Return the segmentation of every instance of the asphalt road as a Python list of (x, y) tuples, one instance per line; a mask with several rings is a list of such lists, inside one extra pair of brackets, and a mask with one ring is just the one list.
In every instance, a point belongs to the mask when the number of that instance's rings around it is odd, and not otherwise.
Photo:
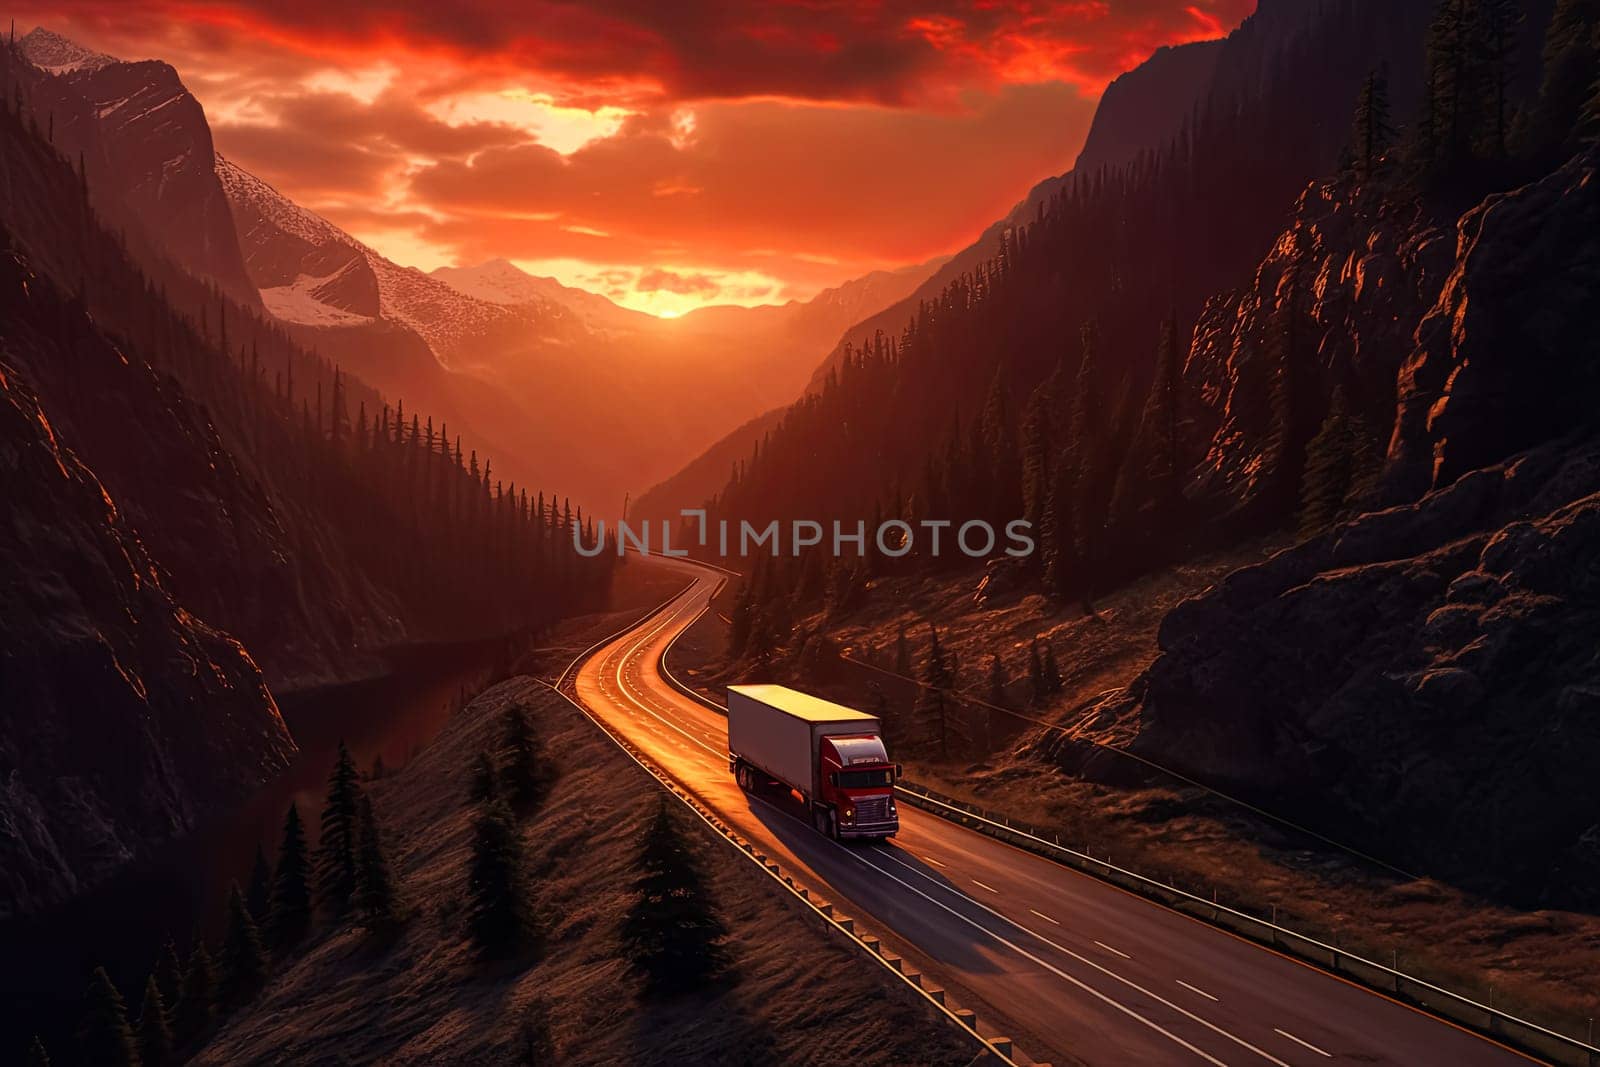
[(1331, 1062), (1461, 1066), (1529, 1062), (1517, 1053), (1445, 1022), (1104, 883), (902, 804), (900, 835), (884, 844), (838, 844), (813, 830), (802, 816), (741, 792), (728, 770), (725, 718), (676, 690), (661, 673), (662, 654), (707, 605), (719, 582), (716, 573), (684, 561), (654, 560), (655, 565), (681, 569), (694, 583), (666, 607), (588, 656), (575, 674), (576, 695), (589, 709), (617, 728), (802, 883), (831, 900), (980, 1018), (984, 1033), (1010, 1035), (1021, 1053), (1057, 1064), (1224, 1064), (1323, 1065)]

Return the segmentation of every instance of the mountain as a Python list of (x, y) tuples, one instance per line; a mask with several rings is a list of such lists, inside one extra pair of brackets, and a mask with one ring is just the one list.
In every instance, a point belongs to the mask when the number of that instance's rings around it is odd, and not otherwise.
[(1123, 166), (1145, 153), (1161, 150), (1179, 131), (1209, 87), (1224, 42), (1216, 40), (1158, 49), (1148, 60), (1111, 82), (1100, 100), (1089, 133), (1071, 172), (1040, 181), (1006, 215), (985, 229), (976, 240), (947, 259), (913, 291), (879, 311), (855, 321), (812, 374), (807, 389), (821, 389), (830, 371), (839, 368), (847, 349), (868, 347), (879, 332), (897, 338), (921, 305), (932, 300), (1001, 252), (1006, 235), (1036, 219), (1041, 211), (1066, 188), (1074, 174), (1092, 174), (1102, 168)]
[(261, 302), (304, 343), (350, 367), (392, 396), (422, 401), (479, 447), (493, 446), (504, 470), (519, 478), (532, 468), (603, 513), (620, 505), (625, 492), (663, 477), (747, 416), (793, 397), (812, 363), (865, 308), (898, 299), (933, 266), (872, 274), (806, 301), (770, 307), (704, 309), (670, 321), (619, 307), (603, 297), (528, 274), (505, 260), (426, 273), (394, 263), (224, 158), (217, 167)]
[(134, 228), (171, 259), (212, 280), (231, 297), (248, 305), (256, 303), (255, 291), (248, 278), (223, 191), (213, 171), (213, 144), (203, 111), (170, 65), (156, 61), (129, 62), (89, 51), (41, 27), (16, 41), (17, 50), (31, 63), (32, 71), (19, 65), (13, 73), (32, 82), (32, 92), (47, 94), (39, 102), (50, 140), (70, 159), (81, 159), (100, 212), (120, 226)]
[(0, 534), (0, 584), (4, 585), (0, 766), (6, 774), (0, 914), (31, 913), (76, 892), (238, 800), (280, 768), (293, 749), (269, 691), (357, 677), (382, 668), (381, 653), (403, 643), (495, 638), (528, 632), (605, 595), (610, 565), (578, 560), (560, 510), (507, 492), (429, 433), (411, 432), (370, 388), (316, 359), (209, 282), (198, 282), (129, 233), (113, 235), (98, 215), (83, 172), (46, 140), (53, 82), (10, 46), (0, 48), (0, 73), (15, 90), (0, 110), (0, 463), (17, 481)]

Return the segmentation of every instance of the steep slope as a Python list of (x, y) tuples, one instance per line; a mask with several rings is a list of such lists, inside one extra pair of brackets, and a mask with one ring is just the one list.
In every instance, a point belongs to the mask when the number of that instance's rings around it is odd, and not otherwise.
[[(526, 1024), (542, 1011), (554, 1051), (532, 1062), (583, 1065), (818, 1063), (950, 1065), (968, 1064), (973, 1052), (896, 981), (860, 964), (797, 911), (780, 890), (672, 801), (669, 812), (726, 926), (732, 980), (660, 1000), (642, 996), (618, 929), (632, 902), (641, 839), (661, 800), (659, 786), (567, 702), (533, 679), (520, 676), (493, 687), (452, 717), (441, 736), (398, 774), (367, 786), (384, 832), (397, 890), (409, 919), (391, 940), (370, 938), (352, 924), (341, 924), (284, 963), (257, 1001), (229, 1017), (193, 1058), (197, 1065), (259, 1063), (511, 1064), (529, 1062)], [(496, 748), (511, 703), (526, 706), (547, 752), (561, 754), (560, 773), (547, 802), (517, 827), (528, 862), (530, 905), (548, 932), (542, 952), (484, 967), (467, 937), (467, 873), (472, 849), (473, 809), (466, 792), (476, 754)]]
[[(411, 434), (368, 388), (338, 375), (205, 286), (151, 258), (136, 266), (127, 249), (101, 228), (71, 167), (38, 134), (37, 113), (0, 108), (0, 222), (42, 280), (81, 292), (56, 334), (56, 351), (38, 347), (16, 355), (56, 426), (103, 481), (164, 571), (168, 585), (185, 607), (245, 641), (276, 687), (361, 675), (379, 667), (378, 652), (400, 641), (490, 636), (538, 623), (595, 591), (589, 580), (551, 560), (505, 559), (504, 531), (489, 533), (479, 516), (511, 505), (475, 463), (467, 470), (435, 435)], [(463, 535), (478, 541), (488, 554), (473, 563), (459, 555)], [(551, 516), (530, 517), (519, 498), (520, 523), (547, 525)], [(519, 593), (496, 555), (527, 583)], [(421, 517), (437, 506), (444, 516), (425, 523)]]
[(91, 328), (80, 312), (61, 307), (15, 252), (0, 257), (0, 469), (4, 469), (7, 501), (0, 529), (0, 666), (0, 782), (0, 920), (36, 910), (82, 890), (144, 850), (195, 826), (219, 807), (234, 803), (286, 764), (294, 746), (256, 665), (238, 642), (177, 605), (126, 517), (44, 412), (17, 365), (64, 358), (54, 339), (60, 315), (77, 315), (84, 333)]
[(641, 494), (629, 510), (629, 519), (655, 521), (665, 518), (679, 523), (682, 509), (699, 508), (727, 485), (731, 476), (751, 457), (753, 451), (780, 423), (787, 409), (777, 408), (745, 423), (706, 450), (678, 472)]
[(1089, 133), (1071, 171), (1039, 182), (1004, 217), (989, 226), (976, 240), (944, 261), (919, 287), (877, 313), (855, 320), (811, 376), (808, 389), (820, 390), (830, 370), (838, 368), (847, 347), (865, 348), (879, 332), (897, 338), (925, 302), (935, 301), (950, 285), (977, 270), (1001, 252), (1006, 234), (1033, 221), (1068, 185), (1072, 174), (1090, 175), (1101, 169), (1119, 167), (1134, 162), (1141, 154), (1159, 151), (1176, 135), (1206, 94), (1224, 43), (1220, 40), (1160, 48), (1140, 65), (1118, 77), (1107, 88), (1096, 108)]
[(229, 214), (227, 199), (213, 171), (213, 143), (203, 110), (170, 65), (154, 60), (130, 62), (90, 52), (41, 27), (16, 41), (18, 52), (55, 84), (48, 89), (59, 97), (45, 111), (52, 141), (70, 159), (83, 158), (100, 213), (126, 227), (134, 227), (171, 259), (214, 281), (233, 298), (250, 305), (256, 302)]

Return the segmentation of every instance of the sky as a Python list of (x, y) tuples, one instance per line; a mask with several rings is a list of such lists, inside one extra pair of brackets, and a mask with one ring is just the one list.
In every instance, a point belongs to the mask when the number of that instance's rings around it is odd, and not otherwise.
[(800, 299), (869, 271), (918, 263), (963, 247), (1042, 179), (1070, 168), (1105, 84), (1161, 46), (1220, 36), (1253, 10), (1256, 0), (647, 0), (377, 3), (363, 0), (52, 0), (48, 8), (18, 13), (18, 27), (39, 24), (119, 58), (168, 60), (205, 107), (219, 151), (398, 262), (426, 269), (502, 258), (640, 310), (669, 315), (712, 303), (758, 304)]

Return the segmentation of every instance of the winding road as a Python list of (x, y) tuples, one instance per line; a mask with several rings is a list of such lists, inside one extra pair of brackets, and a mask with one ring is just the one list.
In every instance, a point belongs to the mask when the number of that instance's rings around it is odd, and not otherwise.
[(679, 569), (690, 584), (673, 601), (587, 656), (570, 680), (575, 696), (807, 887), (833, 901), (979, 1018), (984, 1033), (1011, 1036), (1021, 1053), (1058, 1065), (1196, 1064), (1313, 1067), (1330, 1063), (1490, 1065), (1530, 1062), (1518, 1053), (1417, 1010), (1094, 879), (902, 804), (900, 834), (884, 844), (838, 844), (815, 832), (801, 817), (741, 792), (728, 770), (725, 718), (680, 692), (663, 674), (662, 656), (707, 607), (722, 579), (718, 573), (685, 560), (651, 559), (648, 565)]

